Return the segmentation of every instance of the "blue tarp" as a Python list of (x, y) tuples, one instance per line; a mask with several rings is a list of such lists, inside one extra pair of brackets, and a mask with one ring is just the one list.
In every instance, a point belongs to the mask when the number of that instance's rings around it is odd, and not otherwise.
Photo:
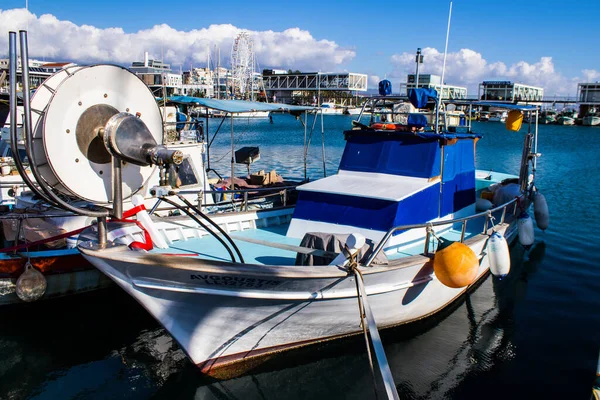
[(416, 89), (411, 89), (409, 92), (409, 99), (412, 105), (417, 108), (422, 108), (426, 106), (429, 99), (437, 99), (437, 92), (435, 89), (421, 88)]
[(238, 100), (222, 100), (184, 96), (173, 96), (167, 98), (167, 101), (174, 103), (204, 107), (228, 113), (245, 113), (257, 111), (270, 111), (274, 112), (281, 111), (287, 112), (292, 111), (311, 111), (316, 109), (315, 107), (305, 106), (299, 106), (277, 103), (268, 103)]
[(417, 113), (412, 113), (408, 115), (407, 124), (410, 127), (422, 128), (426, 127), (428, 123), (425, 115)]

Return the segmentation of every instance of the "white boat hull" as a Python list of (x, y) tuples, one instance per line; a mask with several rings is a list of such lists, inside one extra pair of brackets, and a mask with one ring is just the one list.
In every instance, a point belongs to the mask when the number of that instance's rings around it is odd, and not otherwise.
[(595, 126), (600, 125), (600, 117), (593, 116), (591, 117), (587, 116), (583, 118), (582, 123), (583, 125), (588, 126)]
[[(255, 363), (262, 357), (282, 350), (362, 332), (359, 318), (354, 277), (341, 268), (324, 266), (314, 267), (282, 266), (274, 267), (207, 262), (193, 259), (179, 260), (157, 255), (146, 255), (117, 248), (107, 251), (97, 252), (85, 244), (79, 248), (86, 258), (99, 269), (109, 276), (139, 302), (171, 333), (191, 359), (205, 374), (226, 378), (245, 372), (243, 366)], [(429, 258), (419, 255), (404, 259), (400, 265), (362, 268), (371, 307), (379, 327), (386, 327), (406, 323), (433, 314), (451, 303), (469, 288), (453, 289), (445, 286), (436, 279)], [(483, 277), (490, 267), (485, 250), (487, 236), (479, 235), (466, 242), (481, 259), (477, 280)], [(514, 225), (497, 226), (510, 242), (517, 235)]]

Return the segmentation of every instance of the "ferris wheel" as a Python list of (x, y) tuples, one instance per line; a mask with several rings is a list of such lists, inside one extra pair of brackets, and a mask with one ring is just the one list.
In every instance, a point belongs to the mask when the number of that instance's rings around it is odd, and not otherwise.
[(242, 31), (236, 38), (233, 44), (231, 56), (231, 66), (233, 82), (234, 95), (238, 94), (243, 97), (249, 97), (252, 91), (253, 77), (255, 67), (255, 63), (253, 47), (253, 42), (248, 32)]

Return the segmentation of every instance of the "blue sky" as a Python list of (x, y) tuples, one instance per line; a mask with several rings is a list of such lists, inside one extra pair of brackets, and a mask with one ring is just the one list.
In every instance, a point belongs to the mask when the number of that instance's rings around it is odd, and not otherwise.
[[(95, 35), (106, 34), (116, 41), (115, 33), (106, 28), (121, 28), (124, 34), (139, 34), (131, 39), (131, 60), (139, 58), (140, 49), (133, 43), (142, 32), (150, 31), (156, 25), (164, 24), (180, 34), (171, 37), (169, 32), (161, 31), (161, 52), (172, 48), (173, 65), (200, 62), (198, 42), (193, 54), (185, 55), (185, 33), (213, 26), (226, 25), (251, 31), (262, 44), (258, 59), (261, 66), (321, 70), (346, 70), (377, 76), (373, 80), (386, 76), (398, 79), (415, 68), (408, 58), (419, 47), (432, 49), (426, 54), (423, 72), (439, 72), (441, 57), (434, 52), (443, 53), (449, 4), (446, 0), (420, 1), (308, 1), (297, 2), (275, 1), (175, 2), (153, 1), (115, 1), (29, 0), (29, 10), (38, 18), (43, 14), (52, 14), (60, 23), (69, 21), (79, 27), (86, 25), (99, 28)], [(508, 0), (500, 2), (468, 0), (455, 0), (453, 4), (453, 11), (449, 45), (450, 63), (446, 82), (472, 87), (481, 77), (496, 79), (505, 75), (508, 79), (546, 86), (548, 91), (571, 93), (575, 81), (600, 80), (600, 53), (594, 48), (599, 32), (596, 21), (600, 14), (600, 3), (596, 1), (524, 1)], [(61, 44), (69, 47), (69, 40), (56, 40), (49, 44), (48, 58), (77, 57), (77, 53), (60, 49)], [(217, 35), (213, 44), (220, 44), (224, 60), (232, 44), (223, 37), (224, 30), (213, 29), (221, 33), (209, 32), (199, 34), (207, 44), (212, 35)], [(82, 52), (81, 61), (99, 61), (103, 54), (117, 60), (103, 60), (126, 63), (121, 53), (100, 49), (97, 55)], [(290, 39), (289, 35), (273, 36), (263, 42), (258, 38), (269, 32), (281, 33), (296, 27), (311, 41)], [(2, 0), (0, 11), (24, 7), (26, 1)], [(296, 56), (300, 42), (307, 53)], [(313, 45), (319, 48), (311, 61), (310, 49)], [(0, 46), (6, 43), (6, 33), (1, 31)], [(35, 38), (35, 23), (31, 23), (31, 41)], [(295, 65), (267, 65), (270, 63), (295, 63)]]

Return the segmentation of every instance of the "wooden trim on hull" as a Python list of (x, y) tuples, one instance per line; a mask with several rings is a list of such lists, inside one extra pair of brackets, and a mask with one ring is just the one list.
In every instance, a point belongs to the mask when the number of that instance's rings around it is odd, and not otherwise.
[[(201, 373), (212, 378), (223, 380), (235, 378), (246, 374), (279, 355), (288, 352), (319, 344), (347, 338), (355, 337), (362, 334), (362, 330), (358, 330), (354, 332), (331, 336), (307, 340), (238, 353), (216, 358), (210, 359), (196, 365), (200, 370)], [(420, 317), (398, 323), (379, 327), (380, 330), (394, 328), (406, 325), (434, 317), (443, 310), (450, 308), (454, 305), (466, 295), (474, 291), (490, 274), (489, 268), (485, 270), (477, 280), (467, 287), (441, 307), (431, 312)]]

